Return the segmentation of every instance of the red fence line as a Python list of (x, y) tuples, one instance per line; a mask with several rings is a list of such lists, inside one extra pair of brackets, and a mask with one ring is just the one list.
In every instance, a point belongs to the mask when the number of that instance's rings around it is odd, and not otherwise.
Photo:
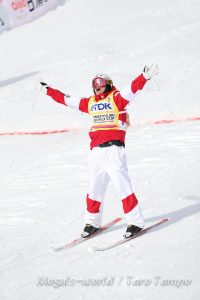
[(74, 129), (62, 129), (60, 130), (51, 130), (39, 131), (25, 132), (21, 131), (11, 132), (0, 132), (0, 136), (11, 135), (9, 136), (14, 135), (44, 135), (49, 134), (64, 133), (76, 130)]
[[(23, 135), (43, 135), (52, 134), (63, 133), (80, 130), (78, 128), (76, 129), (69, 129), (51, 130), (34, 131), (26, 132), (21, 131), (9, 132), (0, 132), (0, 136), (4, 136)], [(187, 117), (189, 118), (181, 119), (165, 119), (161, 120), (149, 121), (145, 123), (141, 124), (136, 124), (136, 126), (139, 125), (154, 125), (165, 124), (174, 123), (178, 121), (179, 122), (192, 121), (196, 121), (200, 120), (200, 117)]]
[(187, 117), (189, 118), (181, 119), (176, 119), (176, 120), (174, 119), (164, 120), (150, 121), (145, 124), (154, 124), (152, 125), (163, 124), (174, 123), (178, 121), (179, 122), (191, 121), (195, 121), (200, 120), (200, 117)]

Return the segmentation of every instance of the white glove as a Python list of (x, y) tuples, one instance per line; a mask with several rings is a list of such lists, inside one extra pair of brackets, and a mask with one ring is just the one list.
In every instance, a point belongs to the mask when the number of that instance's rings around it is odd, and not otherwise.
[(152, 78), (150, 77), (157, 75), (159, 72), (158, 65), (156, 64), (152, 64), (148, 67), (149, 66), (145, 66), (142, 75), (143, 73), (144, 78), (148, 80)]

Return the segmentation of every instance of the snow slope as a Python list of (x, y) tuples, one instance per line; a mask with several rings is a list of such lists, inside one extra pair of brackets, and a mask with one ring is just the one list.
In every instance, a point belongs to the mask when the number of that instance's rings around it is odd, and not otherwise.
[[(181, 0), (174, 1), (142, 0), (138, 2), (132, 0), (118, 1), (74, 0), (34, 22), (0, 35), (0, 53), (1, 61), (0, 84), (0, 132), (49, 130), (71, 128), (70, 132), (51, 135), (30, 135), (0, 136), (0, 225), (0, 299), (10, 300), (75, 299), (119, 300), (198, 299), (200, 292), (200, 280), (198, 264), (200, 251), (199, 232), (200, 190), (199, 186), (200, 170), (199, 164), (200, 158), (200, 121), (178, 122), (160, 125), (146, 125), (150, 120), (181, 119), (200, 116), (199, 94), (200, 58), (200, 23), (199, 19), (200, 5), (198, 0)], [(146, 220), (147, 225), (163, 217), (170, 217), (170, 222), (142, 237), (107, 252), (97, 253), (90, 251), (93, 246), (107, 245), (121, 237), (127, 227), (124, 220), (105, 233), (72, 249), (55, 254), (50, 247), (58, 246), (80, 235), (83, 225), (84, 200), (87, 189), (87, 157), (89, 153), (89, 139), (87, 135), (89, 124), (88, 117), (51, 101), (40, 92), (37, 82), (41, 79), (64, 91), (75, 95), (88, 96), (91, 92), (91, 79), (94, 74), (101, 71), (109, 73), (120, 90), (141, 72), (144, 65), (154, 61), (160, 65), (160, 75), (148, 83), (133, 105), (129, 109), (133, 126), (128, 130), (126, 148), (130, 174)], [(120, 201), (111, 183), (107, 191), (105, 200), (104, 223), (116, 217), (123, 216)], [(66, 286), (59, 286), (59, 282), (66, 279)], [(94, 280), (101, 280), (99, 286)]]

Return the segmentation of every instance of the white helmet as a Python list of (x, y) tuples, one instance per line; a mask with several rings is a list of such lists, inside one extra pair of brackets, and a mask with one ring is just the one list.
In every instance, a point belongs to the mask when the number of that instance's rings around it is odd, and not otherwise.
[(93, 89), (97, 86), (102, 87), (109, 85), (110, 85), (111, 89), (113, 85), (113, 82), (111, 78), (106, 74), (102, 73), (98, 73), (93, 79), (92, 81), (92, 85)]

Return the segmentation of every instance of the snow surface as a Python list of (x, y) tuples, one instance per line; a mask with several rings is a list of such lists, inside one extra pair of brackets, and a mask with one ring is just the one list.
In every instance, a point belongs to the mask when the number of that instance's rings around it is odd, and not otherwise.
[[(0, 187), (0, 300), (43, 300), (70, 299), (100, 300), (117, 299), (136, 300), (199, 299), (200, 293), (199, 256), (200, 250), (199, 233), (200, 189), (199, 185), (200, 173), (200, 121), (178, 122), (160, 125), (145, 125), (148, 121), (164, 119), (181, 119), (200, 116), (199, 87), (200, 69), (200, 4), (199, 0), (157, 1), (75, 0), (69, 2), (34, 22), (0, 35), (0, 53), (1, 61), (0, 84), (0, 132), (47, 130), (69, 128), (74, 129), (67, 133), (48, 135), (34, 135), (0, 136)], [(163, 217), (170, 217), (169, 222), (140, 238), (106, 252), (97, 253), (90, 250), (95, 246), (104, 246), (121, 238), (126, 226), (124, 219), (105, 233), (74, 248), (58, 253), (53, 252), (51, 247), (59, 246), (79, 236), (84, 224), (85, 195), (87, 191), (87, 159), (89, 152), (89, 139), (87, 135), (89, 120), (87, 116), (57, 104), (40, 92), (38, 83), (40, 79), (67, 93), (84, 96), (91, 95), (91, 77), (98, 72), (108, 72), (120, 90), (140, 73), (144, 65), (153, 62), (159, 63), (160, 75), (148, 83), (129, 110), (133, 126), (128, 130), (126, 148), (130, 174), (145, 217), (147, 225)], [(106, 194), (103, 224), (115, 218), (123, 217), (121, 203), (111, 183)], [(65, 280), (67, 285), (58, 286)]]

